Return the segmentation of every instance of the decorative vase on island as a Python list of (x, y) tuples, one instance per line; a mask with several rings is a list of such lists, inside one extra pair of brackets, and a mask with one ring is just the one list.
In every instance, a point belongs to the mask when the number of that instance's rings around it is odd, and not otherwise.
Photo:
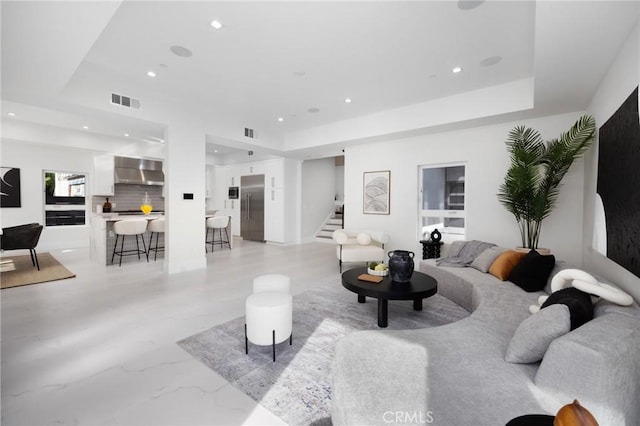
[(397, 250), (388, 252), (389, 259), (388, 264), (392, 281), (399, 283), (409, 283), (414, 270), (414, 253), (409, 251), (401, 250)]
[(152, 212), (152, 207), (150, 199), (147, 192), (145, 192), (145, 194), (143, 198), (142, 203), (140, 207), (144, 215), (148, 215)]

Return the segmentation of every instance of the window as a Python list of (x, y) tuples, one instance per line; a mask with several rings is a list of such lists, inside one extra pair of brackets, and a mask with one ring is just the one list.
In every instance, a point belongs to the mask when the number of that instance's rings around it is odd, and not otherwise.
[(432, 231), (436, 229), (442, 234), (442, 241), (447, 242), (465, 239), (465, 164), (453, 164), (444, 166), (421, 166), (419, 170), (419, 183), (421, 198), (419, 216), (419, 239), (428, 239)]
[(81, 225), (85, 225), (85, 217), (86, 175), (82, 173), (51, 171), (44, 171), (45, 213), (45, 226), (58, 226)]

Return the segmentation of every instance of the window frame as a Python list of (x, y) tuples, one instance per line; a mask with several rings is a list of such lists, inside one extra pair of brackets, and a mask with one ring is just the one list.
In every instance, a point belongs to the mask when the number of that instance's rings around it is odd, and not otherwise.
[[(429, 239), (430, 236), (425, 234), (424, 228), (429, 225), (423, 225), (424, 218), (429, 217), (441, 218), (445, 219), (452, 218), (461, 218), (465, 221), (463, 228), (456, 227), (454, 228), (461, 229), (461, 233), (446, 232), (443, 228), (438, 228), (442, 235), (442, 242), (449, 242), (466, 239), (467, 225), (466, 211), (468, 207), (467, 204), (467, 186), (466, 182), (467, 176), (467, 161), (458, 161), (456, 162), (430, 164), (418, 165), (418, 207), (417, 216), (418, 227), (417, 231), (419, 240)], [(423, 171), (427, 169), (444, 169), (452, 167), (460, 167), (464, 167), (464, 190), (462, 195), (463, 199), (463, 207), (461, 210), (443, 209), (423, 209), (424, 188), (423, 185)]]

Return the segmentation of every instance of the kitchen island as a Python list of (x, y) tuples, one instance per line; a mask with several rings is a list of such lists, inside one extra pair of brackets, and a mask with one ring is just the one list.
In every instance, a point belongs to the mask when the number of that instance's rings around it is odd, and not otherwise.
[[(102, 265), (112, 265), (112, 258), (116, 237), (113, 228), (113, 224), (117, 221), (131, 219), (141, 219), (152, 220), (164, 217), (164, 215), (159, 213), (152, 213), (148, 215), (134, 214), (108, 213), (94, 213), (91, 217), (91, 241), (90, 246), (91, 258)], [(128, 236), (124, 242), (124, 250), (136, 249), (136, 240), (134, 236)], [(122, 258), (122, 262), (138, 262), (137, 256), (126, 256)], [(151, 233), (147, 231), (142, 236), (145, 245), (148, 246)], [(164, 233), (159, 234), (159, 247), (164, 247)], [(158, 259), (164, 258), (164, 254), (162, 250), (158, 254)], [(119, 256), (115, 257), (114, 262), (119, 262)], [(143, 248), (142, 240), (139, 247)], [(155, 248), (155, 235), (153, 245)]]
[[(114, 223), (121, 220), (132, 219), (144, 219), (151, 220), (164, 217), (164, 213), (152, 213), (148, 215), (136, 214), (110, 213), (93, 213), (90, 218), (91, 230), (90, 253), (91, 259), (101, 265), (111, 265), (114, 263), (119, 263), (119, 256), (116, 256), (112, 264), (112, 258), (116, 237), (112, 227)], [(128, 236), (125, 240), (124, 245), (124, 250), (136, 249), (136, 239), (132, 236)], [(122, 258), (122, 263), (131, 262), (139, 262), (137, 256), (126, 256)], [(164, 247), (165, 243), (165, 233), (160, 233), (159, 238), (158, 247)], [(144, 244), (148, 246), (151, 235), (148, 231), (143, 234)], [(230, 240), (230, 247), (233, 246), (231, 235), (231, 217), (227, 229)], [(164, 252), (159, 250), (157, 260), (164, 259)], [(206, 214), (203, 220), (203, 226), (206, 226), (205, 222), (207, 217), (212, 217), (214, 214)], [(156, 245), (154, 235), (153, 248)], [(142, 248), (142, 243), (140, 240), (140, 245)]]

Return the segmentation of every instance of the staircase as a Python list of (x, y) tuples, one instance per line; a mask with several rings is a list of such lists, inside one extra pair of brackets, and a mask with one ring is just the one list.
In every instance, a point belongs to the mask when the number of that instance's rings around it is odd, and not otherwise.
[(338, 229), (342, 229), (342, 224), (343, 216), (341, 213), (337, 213), (333, 212), (325, 221), (325, 222), (315, 236), (317, 241), (326, 242), (333, 242), (332, 237), (332, 232)]

